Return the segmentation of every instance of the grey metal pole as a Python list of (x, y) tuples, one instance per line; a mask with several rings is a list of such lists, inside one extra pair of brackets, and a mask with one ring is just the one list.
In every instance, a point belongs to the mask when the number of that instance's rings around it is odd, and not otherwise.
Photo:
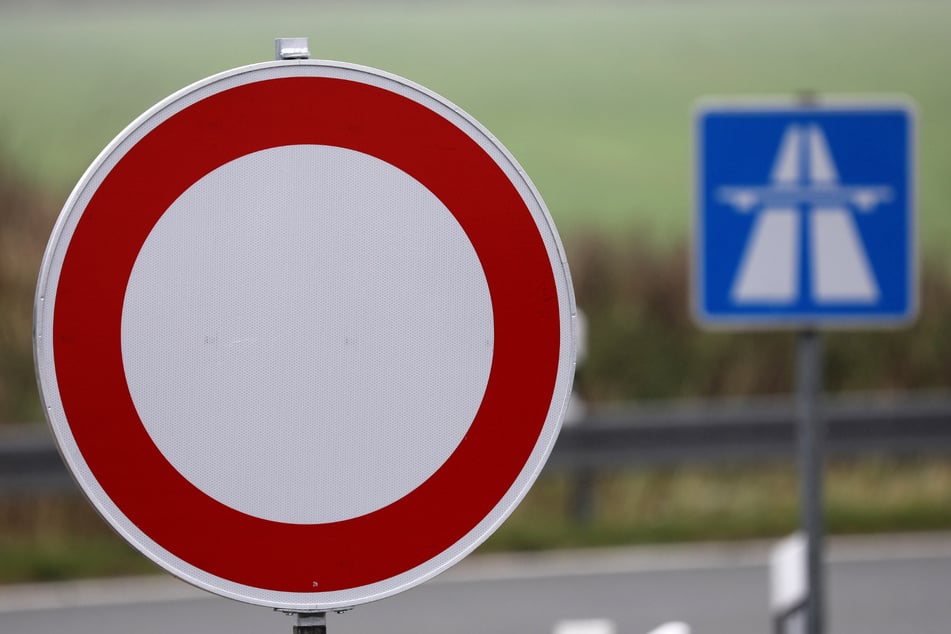
[(821, 634), (824, 630), (823, 511), (824, 433), (824, 425), (821, 409), (821, 395), (823, 379), (823, 350), (821, 334), (814, 330), (803, 330), (797, 336), (797, 408), (801, 522), (807, 539), (806, 546), (807, 595), (806, 606), (806, 634)]
[(293, 628), (293, 634), (326, 634), (327, 630), (326, 625), (326, 613), (322, 612), (317, 612), (313, 613), (296, 613), (296, 622)]

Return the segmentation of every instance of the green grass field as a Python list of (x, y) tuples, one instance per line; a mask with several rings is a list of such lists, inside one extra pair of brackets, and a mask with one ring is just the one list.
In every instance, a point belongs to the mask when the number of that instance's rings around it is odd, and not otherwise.
[(359, 3), (257, 8), (218, 3), (196, 9), (174, 3), (169, 8), (120, 5), (56, 12), (0, 10), (0, 152), (12, 156), (26, 176), (62, 199), (102, 147), (141, 112), (173, 91), (219, 70), (272, 59), (274, 36), (308, 35), (313, 56), (375, 66), (402, 75), (439, 92), (471, 113), (506, 144), (537, 184), (563, 232), (589, 228), (612, 232), (633, 227), (650, 232), (654, 241), (681, 238), (689, 222), (690, 143), (689, 120), (692, 104), (701, 96), (748, 94), (790, 95), (805, 89), (829, 93), (905, 93), (920, 105), (921, 228), (925, 246), (943, 253), (951, 228), (945, 201), (951, 200), (951, 84), (947, 74), (951, 64), (951, 2), (873, 2), (791, 3), (722, 1), (718, 2), (544, 3)]

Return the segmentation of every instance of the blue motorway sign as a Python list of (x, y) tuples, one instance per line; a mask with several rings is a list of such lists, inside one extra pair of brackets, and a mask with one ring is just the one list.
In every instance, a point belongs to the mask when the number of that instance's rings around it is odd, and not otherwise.
[(914, 109), (906, 102), (858, 104), (796, 105), (702, 105), (695, 112), (695, 202), (693, 284), (694, 313), (700, 324), (715, 327), (799, 327), (895, 325), (911, 321), (917, 313), (917, 242), (915, 228)]

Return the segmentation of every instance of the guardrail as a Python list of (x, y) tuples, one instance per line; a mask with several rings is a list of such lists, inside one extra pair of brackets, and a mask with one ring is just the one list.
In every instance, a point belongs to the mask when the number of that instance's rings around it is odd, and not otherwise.
[[(601, 406), (589, 410), (575, 423), (563, 429), (549, 462), (549, 468), (562, 470), (603, 469), (683, 463), (740, 462), (791, 460), (795, 458), (796, 436), (795, 401), (790, 397), (735, 400), (705, 400), (668, 402), (653, 404), (624, 404)], [(940, 393), (897, 396), (859, 395), (828, 397), (823, 404), (826, 452), (829, 456), (885, 455), (894, 456), (951, 453), (951, 394)]]
[[(795, 404), (791, 398), (680, 401), (649, 404), (616, 404), (591, 407), (564, 427), (545, 469), (589, 474), (604, 470), (688, 463), (744, 462), (794, 460), (795, 451)], [(827, 398), (823, 406), (826, 425), (826, 450), (829, 456), (951, 454), (951, 394), (897, 396), (855, 395)], [(68, 491), (75, 487), (45, 425), (0, 425), (0, 494), (31, 493), (43, 491)]]

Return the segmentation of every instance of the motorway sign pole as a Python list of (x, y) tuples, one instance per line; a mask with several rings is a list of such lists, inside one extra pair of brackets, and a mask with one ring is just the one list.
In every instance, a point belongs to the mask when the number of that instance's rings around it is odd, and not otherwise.
[[(823, 566), (824, 556), (824, 478), (825, 468), (824, 451), (825, 425), (821, 407), (824, 361), (822, 333), (813, 328), (807, 328), (797, 333), (796, 369), (799, 473), (800, 491), (800, 521), (806, 537), (805, 545), (806, 571), (805, 632), (809, 634), (820, 634), (825, 631), (825, 595)], [(799, 97), (799, 104), (805, 109), (817, 106), (817, 92), (804, 90)], [(814, 159), (803, 157), (814, 173), (811, 163)]]
[(806, 585), (807, 591), (805, 605), (807, 634), (819, 634), (824, 631), (824, 598), (823, 545), (824, 540), (823, 503), (824, 447), (825, 426), (822, 415), (821, 400), (823, 377), (823, 341), (821, 333), (811, 328), (797, 333), (797, 409), (801, 523), (806, 536)]

